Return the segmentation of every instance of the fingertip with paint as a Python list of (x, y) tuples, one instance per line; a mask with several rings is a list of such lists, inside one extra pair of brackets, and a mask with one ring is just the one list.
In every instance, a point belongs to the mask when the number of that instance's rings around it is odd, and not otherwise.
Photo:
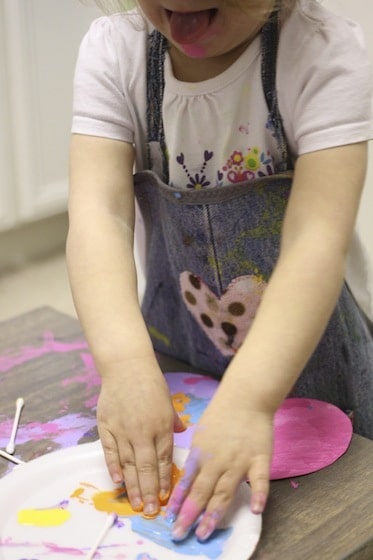
[(177, 517), (175, 513), (171, 511), (166, 511), (165, 520), (169, 525), (173, 525), (176, 520)]
[(148, 519), (152, 519), (156, 517), (157, 516), (159, 512), (159, 508), (157, 504), (152, 502), (151, 502), (144, 504), (143, 513), (143, 517)]
[(196, 536), (199, 541), (204, 542), (209, 538), (216, 529), (221, 519), (221, 514), (217, 510), (212, 512), (207, 512), (200, 516), (199, 520), (197, 521), (198, 525), (195, 532)]
[(267, 497), (264, 493), (257, 493), (252, 496), (250, 507), (253, 514), (262, 514), (265, 508)]
[(178, 542), (179, 542), (185, 539), (188, 535), (190, 531), (190, 529), (186, 529), (183, 527), (179, 525), (174, 527), (171, 532), (171, 537), (173, 541)]

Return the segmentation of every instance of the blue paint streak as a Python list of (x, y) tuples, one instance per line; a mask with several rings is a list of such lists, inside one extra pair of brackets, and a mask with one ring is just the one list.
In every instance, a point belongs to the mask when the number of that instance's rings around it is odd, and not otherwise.
[(193, 556), (204, 555), (212, 559), (218, 558), (222, 554), (223, 548), (227, 540), (230, 536), (233, 530), (231, 527), (224, 529), (217, 529), (213, 534), (211, 538), (204, 542), (199, 541), (193, 531), (182, 542), (176, 542), (172, 540), (169, 523), (160, 515), (155, 519), (147, 520), (139, 516), (131, 519), (132, 530), (144, 537), (159, 545), (182, 554)]

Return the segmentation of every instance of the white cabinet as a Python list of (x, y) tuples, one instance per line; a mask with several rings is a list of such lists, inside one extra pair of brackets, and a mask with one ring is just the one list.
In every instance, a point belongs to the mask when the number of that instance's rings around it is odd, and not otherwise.
[(5, 45), (4, 36), (4, 23), (3, 6), (1, 2), (0, 7), (0, 124), (1, 122), (0, 131), (0, 228), (9, 228), (14, 224), (15, 218), (14, 197), (13, 189), (14, 182), (12, 160), (12, 154), (10, 134), (9, 108), (6, 71)]
[(0, 230), (6, 230), (13, 226), (36, 220), (66, 210), (67, 200), (68, 149), (70, 136), (73, 74), (79, 44), (91, 21), (100, 14), (97, 10), (75, 0), (0, 0), (0, 221)]

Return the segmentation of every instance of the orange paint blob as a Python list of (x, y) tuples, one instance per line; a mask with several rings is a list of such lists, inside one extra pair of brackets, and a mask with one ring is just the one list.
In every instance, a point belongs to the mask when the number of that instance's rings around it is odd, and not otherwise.
[[(81, 503), (91, 504), (96, 510), (108, 513), (115, 513), (119, 516), (131, 516), (142, 515), (143, 517), (151, 519), (157, 516), (159, 512), (152, 516), (144, 515), (142, 508), (136, 511), (132, 508), (127, 495), (126, 489), (123, 487), (108, 491), (101, 491), (96, 487), (89, 483), (81, 482), (81, 486), (72, 492), (69, 498), (76, 499)], [(182, 475), (182, 471), (173, 463), (172, 467), (170, 492), (167, 496), (160, 500), (160, 506), (165, 506), (173, 489)]]
[(191, 424), (190, 419), (190, 415), (188, 414), (180, 414), (184, 412), (186, 405), (192, 400), (184, 393), (180, 392), (172, 395), (172, 399), (173, 405), (175, 409), (179, 414), (181, 419), (185, 425), (185, 426), (189, 426)]
[[(96, 510), (108, 513), (115, 513), (120, 516), (132, 516), (140, 514), (149, 519), (156, 517), (158, 512), (153, 516), (145, 515), (142, 512), (134, 511), (129, 501), (125, 488), (119, 488), (112, 491), (102, 491), (95, 493), (92, 497), (93, 504)], [(172, 465), (171, 486), (171, 492), (181, 476), (181, 470), (174, 464)], [(169, 496), (160, 501), (160, 505), (163, 506), (167, 504)], [(78, 488), (71, 497), (80, 497), (81, 494)]]
[(122, 488), (119, 488), (113, 491), (104, 491), (94, 494), (92, 498), (94, 507), (99, 511), (110, 513), (115, 513), (120, 516), (127, 516), (138, 515), (132, 508), (128, 499), (126, 491)]

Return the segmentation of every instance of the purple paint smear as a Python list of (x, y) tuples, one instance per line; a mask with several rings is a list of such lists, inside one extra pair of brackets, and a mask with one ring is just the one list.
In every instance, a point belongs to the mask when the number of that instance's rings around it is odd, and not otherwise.
[[(51, 552), (54, 555), (66, 555), (83, 557), (87, 557), (87, 552), (91, 547), (85, 547), (81, 548), (61, 546), (55, 543), (46, 541), (38, 543), (34, 543), (26, 541), (17, 542), (10, 538), (6, 538), (4, 539), (0, 538), (0, 547), (8, 548), (26, 548), (30, 550), (36, 549), (38, 554), (44, 556), (48, 554), (48, 559)], [(124, 544), (114, 544), (110, 545), (100, 545), (100, 552), (105, 549), (110, 550), (114, 550), (119, 548), (123, 548)], [(126, 556), (119, 555), (118, 558), (123, 558)], [(43, 547), (43, 552), (40, 552), (40, 547)], [(99, 552), (97, 552), (98, 557), (101, 557)]]
[[(86, 417), (80, 414), (68, 414), (46, 423), (34, 422), (19, 426), (17, 433), (17, 445), (27, 442), (31, 440), (35, 441), (39, 441), (52, 438), (54, 442), (61, 447), (73, 446), (77, 444), (83, 435), (91, 429), (96, 426), (96, 419), (93, 417)], [(0, 447), (5, 447), (8, 441), (9, 427), (9, 420), (0, 424)]]
[[(100, 378), (95, 368), (93, 358), (87, 349), (88, 347), (86, 341), (80, 340), (65, 342), (57, 341), (52, 332), (45, 332), (41, 338), (39, 346), (24, 346), (15, 350), (11, 350), (0, 356), (0, 373), (5, 373), (16, 367), (48, 354), (77, 352), (81, 361), (76, 370), (71, 372), (71, 377), (62, 379), (59, 384), (62, 388), (61, 399), (56, 406), (56, 417), (47, 422), (31, 422), (27, 424), (20, 424), (17, 431), (17, 445), (32, 441), (52, 440), (54, 445), (52, 447), (62, 448), (77, 445), (83, 437), (89, 437), (96, 428), (96, 421), (94, 410), (97, 404), (100, 382)], [(73, 410), (68, 399), (64, 395), (63, 388), (70, 386), (72, 384), (84, 384), (84, 396), (82, 400), (83, 410)], [(6, 447), (12, 429), (13, 419), (0, 414), (0, 447)]]

